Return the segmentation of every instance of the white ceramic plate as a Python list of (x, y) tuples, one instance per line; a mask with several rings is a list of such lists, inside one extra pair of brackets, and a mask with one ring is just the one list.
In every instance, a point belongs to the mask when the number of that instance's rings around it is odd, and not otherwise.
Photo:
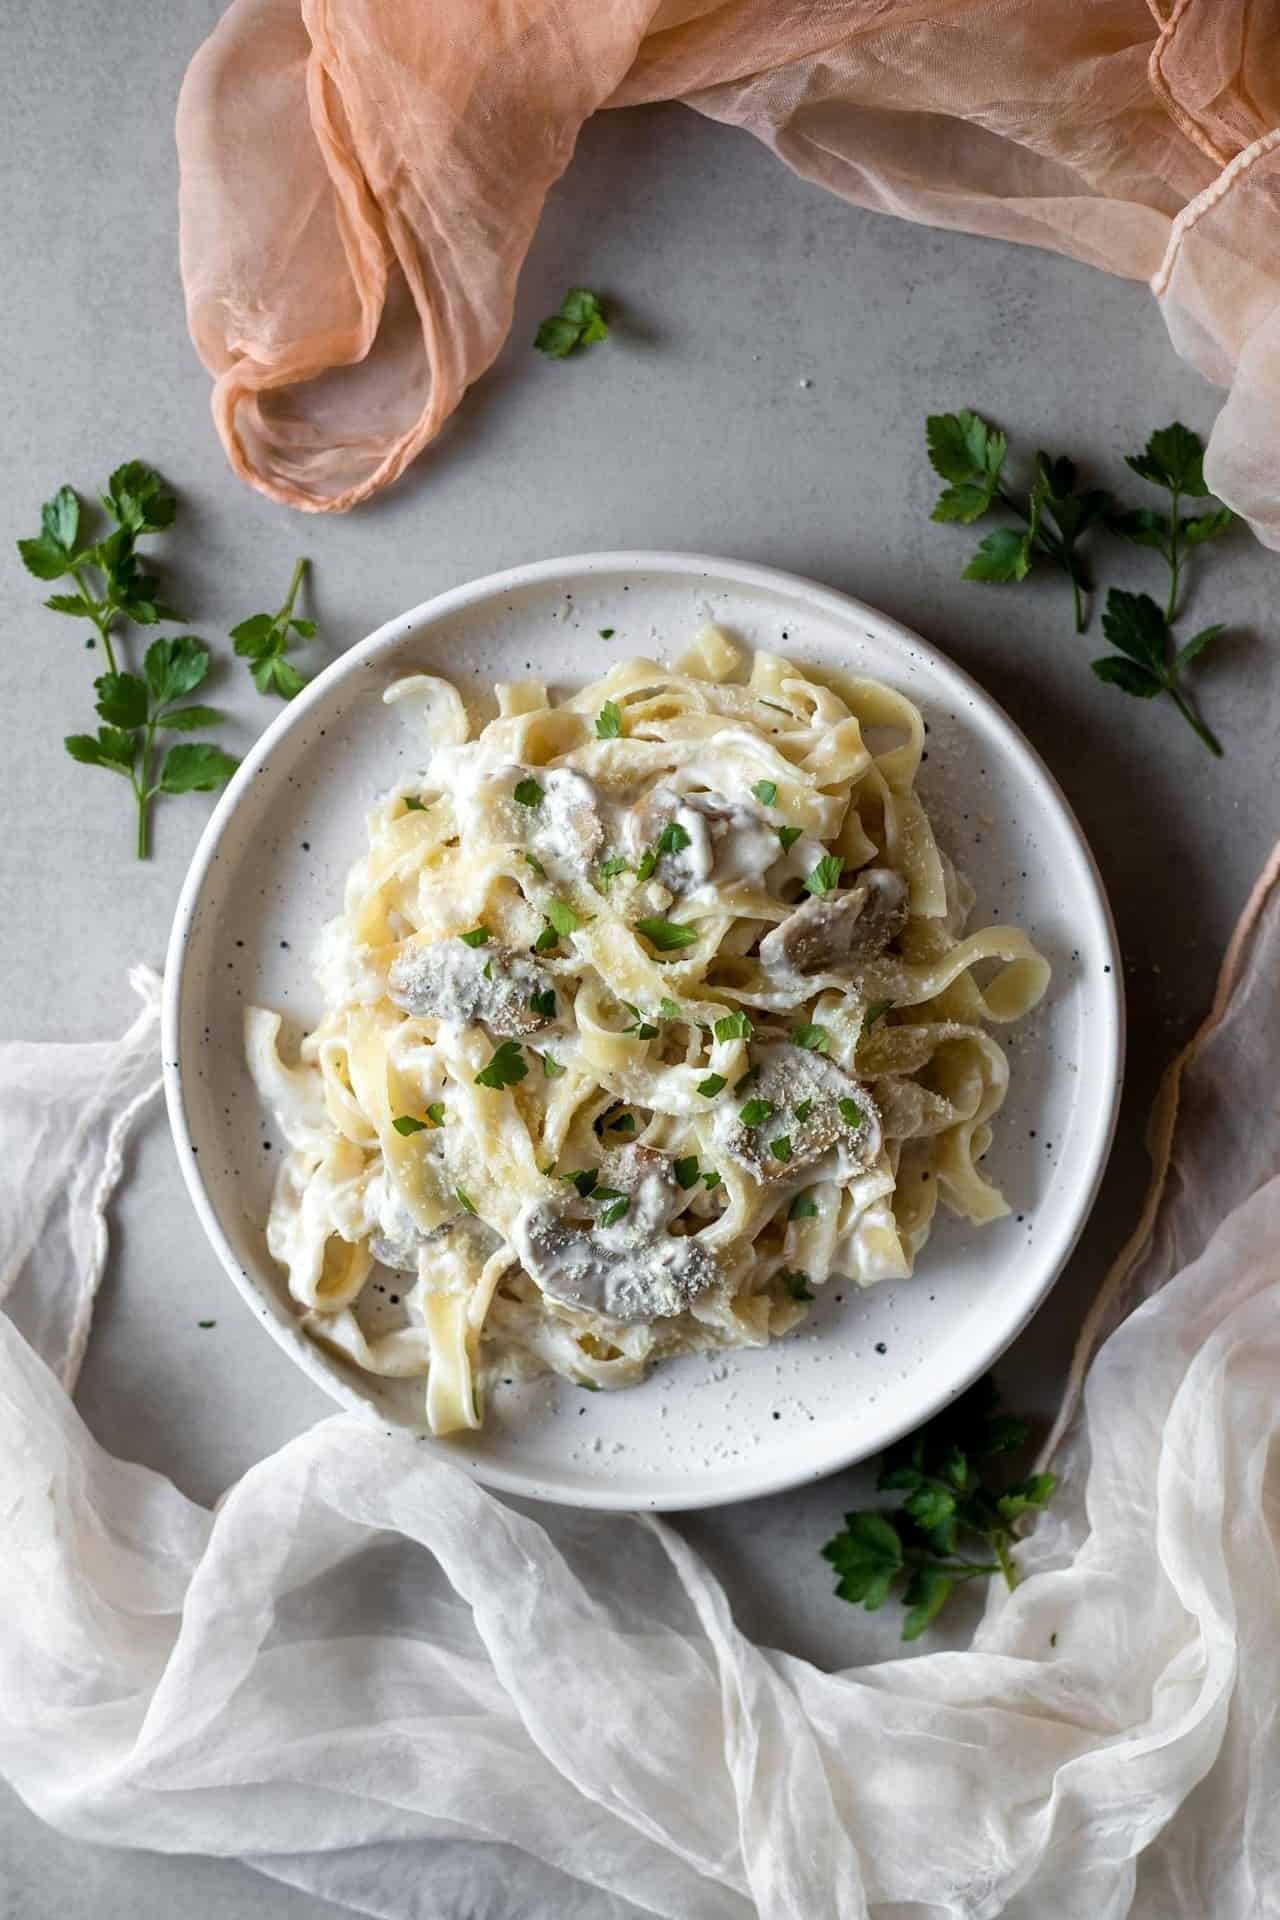
[(435, 1444), (479, 1479), (510, 1491), (584, 1506), (671, 1509), (715, 1504), (783, 1489), (869, 1455), (924, 1420), (991, 1363), (1037, 1308), (1067, 1259), (1096, 1192), (1112, 1135), (1122, 1076), (1122, 1003), (1115, 933), (1095, 865), (1059, 790), (1026, 741), (976, 684), (916, 636), (874, 610), (803, 580), (764, 568), (692, 556), (625, 552), (541, 562), (460, 587), (392, 621), (332, 665), (269, 727), (220, 799), (180, 897), (169, 951), (164, 1004), (165, 1087), (180, 1160), (201, 1221), (235, 1284), (269, 1331), (335, 1399), (396, 1425), (421, 1426), (422, 1384), (368, 1378), (305, 1339), (261, 1232), (281, 1143), (260, 1108), (242, 1059), (241, 1012), (252, 1002), (280, 1009), (299, 1035), (321, 1011), (307, 958), (318, 927), (337, 910), (347, 867), (364, 849), (367, 804), (421, 759), (409, 731), (380, 697), (391, 680), (413, 669), (443, 673), (481, 697), (497, 678), (539, 676), (560, 689), (581, 684), (627, 653), (671, 658), (710, 616), (751, 644), (873, 675), (899, 687), (922, 707), (931, 734), (920, 786), (942, 843), (979, 892), (973, 921), (1017, 921), (1053, 963), (1050, 995), (1019, 1031), (999, 1030), (1011, 1053), (1012, 1084), (987, 1165), (1013, 1205), (1010, 1219), (975, 1230), (942, 1214), (913, 1279), (865, 1291), (831, 1282), (804, 1327), (764, 1350), (667, 1362), (641, 1387), (607, 1395), (548, 1380), (497, 1390), (482, 1434)]

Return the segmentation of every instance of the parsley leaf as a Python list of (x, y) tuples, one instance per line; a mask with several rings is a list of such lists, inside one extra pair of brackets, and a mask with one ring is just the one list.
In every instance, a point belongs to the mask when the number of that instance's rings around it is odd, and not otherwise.
[(675, 951), (694, 944), (698, 937), (698, 928), (670, 921), (660, 917), (639, 919), (635, 924), (636, 930), (660, 952)]
[(471, 948), (478, 948), (486, 944), (491, 936), (488, 928), (481, 924), (459, 936), (465, 945)]
[(418, 797), (411, 795), (404, 795), (403, 800), (404, 807), (407, 812), (426, 812), (429, 806)]
[(754, 1098), (744, 1104), (739, 1113), (739, 1120), (746, 1127), (753, 1128), (764, 1123), (773, 1112), (773, 1103), (764, 1098)]
[(662, 1017), (669, 1020), (679, 1019), (681, 1011), (677, 1002), (668, 996), (663, 996), (659, 1003), (659, 1011)]
[(455, 1186), (455, 1195), (459, 1203), (465, 1212), (472, 1215), (476, 1214), (477, 1210), (473, 1202), (461, 1186)]
[(250, 662), (250, 672), (258, 691), (264, 695), (274, 691), (286, 700), (294, 698), (307, 682), (285, 656), (293, 635), (303, 639), (313, 639), (318, 629), (314, 621), (295, 616), (293, 610), (308, 561), (301, 556), (296, 562), (284, 602), (274, 613), (263, 612), (250, 616), (229, 631), (235, 653)]
[(615, 877), (629, 870), (629, 864), (623, 856), (615, 855), (602, 862), (597, 871), (597, 884), (599, 890), (607, 893), (610, 884)]
[[(1043, 1507), (1054, 1492), (1053, 1474), (1033, 1474), (1019, 1481), (993, 1474), (991, 1462), (1025, 1445), (1026, 1423), (998, 1414), (995, 1388), (988, 1377), (917, 1433), (885, 1454), (877, 1487), (904, 1495), (900, 1507), (847, 1514), (844, 1528), (821, 1550), (837, 1575), (836, 1593), (871, 1610), (882, 1605), (898, 1582), (902, 1582), (903, 1638), (911, 1641), (925, 1631), (958, 1583), (1000, 1572), (1011, 1589), (1016, 1585), (1014, 1528), (1022, 1517)], [(980, 1560), (961, 1550), (967, 1538), (986, 1549)]]
[(520, 780), (513, 790), (513, 800), (529, 809), (540, 805), (545, 796), (544, 790), (538, 782), (529, 776)]
[(793, 1043), (802, 1048), (819, 1053), (827, 1052), (829, 1039), (828, 1030), (821, 1024), (812, 1023), (798, 1026), (792, 1030), (790, 1037)]
[(709, 1073), (697, 1086), (697, 1092), (707, 1098), (712, 1098), (722, 1092), (727, 1083), (725, 1077), (717, 1073)]
[(841, 1117), (849, 1127), (855, 1128), (861, 1125), (865, 1117), (862, 1109), (854, 1099), (848, 1097), (839, 1099), (837, 1104)]
[(533, 952), (538, 953), (543, 953), (551, 950), (557, 945), (560, 937), (551, 920), (547, 918), (542, 929), (533, 944)]
[(679, 823), (673, 821), (664, 828), (657, 841), (656, 848), (659, 855), (675, 854), (687, 848), (690, 844), (690, 835)]
[(658, 856), (656, 848), (650, 847), (643, 852), (636, 868), (636, 874), (637, 882), (642, 884), (652, 877), (656, 867)]
[(819, 1210), (816, 1202), (811, 1195), (802, 1193), (795, 1196), (791, 1203), (788, 1214), (788, 1220), (818, 1216)]
[(777, 827), (776, 831), (784, 852), (789, 850), (800, 837), (803, 830), (799, 827), (782, 825)]
[(929, 462), (948, 484), (936, 503), (931, 517), (936, 521), (970, 525), (998, 505), (1012, 512), (1023, 522), (1022, 528), (1000, 527), (985, 536), (963, 572), (965, 578), (1000, 584), (1025, 579), (1036, 559), (1044, 556), (1063, 569), (1071, 581), (1077, 631), (1084, 631), (1085, 615), (1082, 593), (1090, 584), (1077, 545), (1085, 533), (1105, 520), (1112, 504), (1110, 495), (1099, 489), (1078, 489), (1075, 464), (1068, 458), (1038, 451), (1025, 506), (1004, 481), (1004, 466), (1008, 451), (1007, 437), (969, 409), (953, 414), (930, 416), (925, 425)]
[(792, 1145), (790, 1136), (784, 1134), (770, 1143), (770, 1151), (773, 1157), (783, 1164), (789, 1163), (792, 1157)]
[(607, 1227), (613, 1225), (627, 1214), (631, 1202), (627, 1196), (623, 1195), (613, 1200), (604, 1210), (599, 1217), (600, 1226)]
[(717, 1019), (714, 1025), (714, 1035), (717, 1042), (727, 1042), (735, 1040), (750, 1041), (754, 1030), (751, 1020), (745, 1012), (738, 1011)]
[(808, 1273), (802, 1270), (783, 1269), (779, 1273), (778, 1277), (792, 1299), (796, 1301), (812, 1301), (815, 1297), (810, 1289)]
[(1169, 569), (1169, 583), (1164, 619), (1171, 625), (1177, 615), (1184, 550), (1218, 537), (1232, 525), (1235, 516), (1225, 506), (1197, 516), (1182, 517), (1179, 510), (1184, 499), (1212, 499), (1203, 474), (1204, 445), (1199, 436), (1179, 422), (1152, 433), (1142, 454), (1126, 456), (1126, 465), (1141, 478), (1169, 493), (1170, 509), (1167, 514), (1144, 508), (1114, 512), (1108, 519), (1109, 529), (1136, 544), (1159, 550)]
[(543, 1054), (542, 1059), (544, 1077), (550, 1079), (560, 1077), (567, 1072), (567, 1068), (559, 1062), (550, 1054)]
[(838, 886), (844, 863), (841, 855), (827, 853), (819, 860), (803, 883), (806, 890), (816, 897), (824, 896)]
[(492, 1055), (489, 1063), (474, 1076), (475, 1084), (495, 1090), (503, 1090), (520, 1082), (526, 1077), (528, 1070), (519, 1041), (508, 1039), (502, 1042)]
[(580, 929), (586, 923), (570, 904), (558, 899), (553, 899), (547, 903), (546, 918), (558, 936), (565, 937)]
[(863, 1025), (863, 1031), (867, 1031), (889, 1011), (893, 1008), (895, 1002), (891, 999), (882, 999), (867, 1003), (865, 1011)]
[(434, 1127), (440, 1127), (446, 1125), (446, 1108), (443, 1102), (438, 1101), (428, 1104), (425, 1110), (428, 1118)]
[(571, 288), (566, 293), (556, 314), (544, 319), (537, 329), (533, 344), (538, 351), (551, 358), (562, 359), (577, 351), (607, 338), (609, 330), (599, 298), (595, 293), (583, 288)]
[(697, 1154), (677, 1158), (674, 1163), (673, 1170), (677, 1182), (681, 1189), (687, 1191), (695, 1185), (699, 1177), (699, 1164)]
[(529, 1002), (531, 1010), (546, 1019), (554, 1019), (557, 1008), (557, 997), (554, 988), (547, 988), (533, 992)]
[(755, 798), (765, 807), (771, 807), (775, 804), (777, 797), (777, 784), (773, 781), (763, 779), (753, 784), (751, 791)]
[(805, 1099), (797, 1104), (794, 1111), (797, 1121), (802, 1124), (813, 1110), (814, 1103), (813, 1099)]
[(1137, 698), (1150, 699), (1167, 693), (1193, 731), (1211, 753), (1220, 758), (1223, 750), (1216, 737), (1194, 711), (1180, 685), (1180, 673), (1224, 631), (1220, 624), (1207, 627), (1192, 637), (1177, 654), (1170, 655), (1171, 635), (1167, 617), (1148, 595), (1110, 589), (1102, 621), (1105, 636), (1117, 651), (1090, 663), (1097, 678)]
[(614, 701), (608, 700), (603, 705), (596, 719), (595, 730), (598, 738), (604, 740), (617, 738), (622, 735), (623, 727), (621, 710)]
[(604, 640), (611, 640), (615, 635), (616, 629), (611, 627), (607, 628), (602, 628), (598, 630), (598, 637)]
[(702, 1174), (703, 1185), (707, 1191), (712, 1191), (722, 1183), (722, 1176), (717, 1170), (711, 1169)]
[(657, 1037), (659, 1030), (657, 1026), (644, 1019), (638, 1006), (632, 1003), (623, 1001), (623, 1006), (632, 1014), (632, 1022), (622, 1031), (627, 1035), (646, 1040)]
[(402, 1115), (394, 1118), (392, 1124), (395, 1132), (403, 1137), (408, 1137), (427, 1129), (427, 1122), (408, 1115)]

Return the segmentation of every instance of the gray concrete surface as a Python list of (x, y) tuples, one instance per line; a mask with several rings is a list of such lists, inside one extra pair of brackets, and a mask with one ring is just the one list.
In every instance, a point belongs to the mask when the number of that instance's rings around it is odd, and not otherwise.
[[(1275, 743), (1280, 707), (1274, 608), (1280, 563), (1237, 532), (1199, 569), (1195, 615), (1229, 622), (1230, 637), (1202, 678), (1204, 704), (1229, 753), (1213, 764), (1166, 703), (1144, 707), (1093, 681), (1056, 577), (1001, 591), (960, 582), (967, 536), (930, 524), (925, 413), (968, 402), (1001, 418), (1020, 447), (1063, 446), (1089, 456), (1101, 481), (1121, 480), (1120, 454), (1175, 415), (1207, 429), (1217, 397), (1173, 358), (1147, 290), (1038, 253), (913, 228), (847, 208), (794, 179), (750, 141), (675, 108), (605, 117), (588, 129), (571, 173), (552, 198), (523, 279), (512, 343), (437, 445), (387, 498), (346, 520), (299, 519), (249, 493), (226, 470), (209, 422), (206, 379), (187, 342), (177, 270), (172, 106), (185, 61), (219, 13), (214, 0), (73, 0), (58, 11), (17, 6), (0, 17), (0, 138), (6, 302), (0, 528), (33, 531), (40, 500), (65, 478), (89, 493), (121, 458), (156, 462), (182, 492), (181, 527), (165, 545), (171, 593), (207, 638), (281, 596), (295, 553), (309, 553), (326, 658), (402, 608), (451, 583), (540, 554), (632, 545), (687, 547), (769, 561), (853, 591), (918, 628), (984, 681), (1036, 743), (1071, 797), (1103, 867), (1126, 952), (1132, 1052), (1122, 1124), (1104, 1193), (1070, 1271), (1000, 1369), (1011, 1401), (1042, 1410), (1052, 1405), (1075, 1328), (1103, 1265), (1129, 1227), (1144, 1179), (1143, 1122), (1158, 1072), (1202, 1012), (1227, 932), (1280, 823)], [(5, 741), (0, 875), (12, 929), (0, 955), (0, 1035), (55, 1039), (114, 1033), (129, 1018), (128, 963), (160, 960), (179, 882), (209, 807), (202, 798), (170, 802), (157, 813), (153, 862), (133, 865), (123, 787), (63, 756), (61, 734), (89, 723), (92, 657), (71, 625), (45, 613), (6, 540), (0, 551), (5, 633), (0, 672)], [(158, 1113), (133, 1156), (80, 1406), (106, 1446), (166, 1471), (203, 1500), (327, 1407), (246, 1315), (202, 1240)], [(333, 1910), (225, 1863), (117, 1854), (64, 1841), (0, 1789), (0, 1920), (290, 1918)], [(833, 1665), (890, 1650), (864, 1617), (831, 1598), (817, 1550), (860, 1482), (850, 1475), (783, 1497), (681, 1522), (728, 1583), (740, 1619), (751, 1632)], [(535, 323), (577, 281), (605, 290), (627, 318), (610, 344), (577, 363), (549, 364), (528, 350)], [(243, 748), (270, 715), (237, 666), (212, 691), (234, 717), (227, 743)], [(1116, 551), (1113, 578), (1154, 585), (1158, 562)]]

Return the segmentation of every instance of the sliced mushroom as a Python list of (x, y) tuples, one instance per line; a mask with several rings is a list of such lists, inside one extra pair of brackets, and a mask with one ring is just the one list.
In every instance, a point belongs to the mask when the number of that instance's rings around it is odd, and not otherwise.
[[(716, 1129), (723, 1151), (764, 1184), (810, 1178), (818, 1164), (834, 1154), (842, 1171), (871, 1164), (880, 1151), (882, 1132), (879, 1114), (866, 1088), (829, 1057), (784, 1042), (752, 1049), (750, 1083), (719, 1110)], [(747, 1122), (740, 1117), (756, 1101), (766, 1109), (760, 1119)]]
[[(651, 789), (633, 810), (628, 828), (633, 851), (638, 856), (651, 848), (659, 852), (655, 877), (674, 894), (683, 895), (712, 880), (720, 884), (760, 879), (781, 855), (781, 845), (775, 831), (755, 807), (711, 791), (683, 794), (663, 785)], [(675, 826), (686, 843), (668, 851), (660, 850), (664, 830)]]
[(548, 1299), (622, 1323), (644, 1322), (679, 1314), (718, 1277), (717, 1261), (694, 1237), (671, 1234), (668, 1226), (686, 1200), (675, 1179), (670, 1157), (645, 1147), (631, 1145), (606, 1155), (599, 1169), (596, 1185), (628, 1199), (624, 1215), (609, 1225), (599, 1224), (618, 1201), (580, 1195), (571, 1188), (563, 1197), (526, 1205), (514, 1224), (511, 1236), (524, 1268)]
[(473, 947), (459, 937), (413, 942), (400, 949), (389, 970), (388, 996), (401, 1010), (416, 1016), (427, 1015), (462, 1026), (481, 1022), (496, 1035), (507, 1036), (530, 1034), (548, 1025), (547, 1017), (533, 1009), (531, 1001), (554, 984), (544, 968), (528, 956), (491, 944)]
[(808, 898), (763, 939), (758, 952), (763, 969), (777, 982), (852, 970), (876, 958), (905, 925), (908, 915), (908, 890), (901, 876), (890, 868), (866, 868), (858, 875), (856, 885), (845, 891)]

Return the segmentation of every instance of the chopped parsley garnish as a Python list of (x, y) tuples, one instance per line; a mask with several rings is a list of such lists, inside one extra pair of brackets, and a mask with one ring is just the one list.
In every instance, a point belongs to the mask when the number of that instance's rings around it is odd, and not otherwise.
[(402, 1115), (394, 1118), (392, 1124), (395, 1131), (403, 1137), (408, 1137), (427, 1129), (427, 1122), (408, 1115)]
[(795, 1196), (791, 1203), (788, 1214), (788, 1219), (793, 1220), (801, 1218), (817, 1217), (819, 1210), (816, 1202), (811, 1195), (802, 1193)]
[(743, 1125), (750, 1128), (763, 1124), (773, 1112), (773, 1103), (766, 1099), (756, 1098), (745, 1103), (739, 1113), (739, 1119)]
[(545, 796), (544, 790), (538, 782), (529, 776), (517, 783), (513, 791), (513, 797), (516, 802), (528, 808), (534, 808), (541, 804)]
[(537, 953), (544, 953), (551, 950), (558, 944), (559, 936), (550, 919), (546, 919), (542, 930), (533, 944), (533, 951)]
[(658, 1036), (659, 1028), (645, 1019), (635, 1004), (624, 1001), (622, 1004), (633, 1017), (631, 1023), (623, 1030), (625, 1034), (647, 1040)]
[(642, 854), (636, 869), (636, 877), (638, 882), (642, 884), (652, 877), (657, 864), (657, 851), (653, 848), (648, 848)]
[(779, 1137), (770, 1143), (770, 1151), (773, 1157), (784, 1164), (789, 1163), (792, 1157), (792, 1144), (789, 1136), (784, 1135)]
[(567, 936), (580, 929), (585, 923), (581, 916), (568, 903), (553, 898), (548, 904), (546, 910), (547, 920), (558, 935)]
[(609, 329), (599, 297), (590, 289), (574, 287), (567, 291), (557, 312), (543, 320), (536, 331), (533, 343), (536, 350), (550, 358), (561, 359), (608, 337)]
[(455, 1196), (465, 1212), (475, 1215), (477, 1210), (473, 1202), (465, 1191), (458, 1185), (455, 1189)]
[(442, 1127), (446, 1122), (446, 1110), (444, 1102), (433, 1102), (427, 1106), (425, 1110), (428, 1118), (434, 1127)]
[(585, 1198), (591, 1195), (597, 1184), (599, 1174), (593, 1169), (584, 1169), (568, 1173), (560, 1177), (574, 1186), (581, 1197)]
[(698, 1083), (696, 1091), (705, 1097), (711, 1098), (719, 1094), (727, 1084), (724, 1076), (717, 1073), (711, 1073)]
[(542, 1059), (544, 1076), (549, 1079), (560, 1077), (566, 1073), (566, 1067), (549, 1054), (543, 1054)]
[(659, 1003), (659, 1012), (664, 1019), (676, 1019), (680, 1017), (680, 1008), (677, 1002), (668, 996), (663, 996)]
[(695, 1185), (699, 1176), (699, 1164), (697, 1155), (690, 1155), (676, 1158), (673, 1169), (676, 1180), (681, 1189), (687, 1191)]
[(801, 835), (802, 829), (794, 826), (780, 825), (775, 829), (784, 851), (789, 851)]
[(863, 1031), (867, 1030), (894, 1006), (895, 1002), (890, 998), (869, 1003), (866, 1009), (863, 1026)]
[(493, 978), (493, 964), (491, 959), (486, 961), (483, 971), (483, 977), (486, 982), (492, 982)]
[(738, 1011), (718, 1019), (714, 1025), (714, 1035), (717, 1042), (726, 1042), (736, 1040), (749, 1040), (753, 1033), (753, 1026), (745, 1012)]
[(816, 897), (825, 896), (838, 886), (844, 865), (843, 856), (827, 853), (819, 860), (803, 883), (806, 890)]
[(626, 1197), (621, 1190), (606, 1186), (596, 1186), (593, 1191), (592, 1197), (598, 1201), (611, 1201)]
[(598, 636), (603, 639), (607, 640), (612, 639), (615, 635), (616, 629), (610, 627), (598, 629)]
[(703, 1184), (707, 1191), (711, 1191), (721, 1184), (722, 1176), (717, 1170), (711, 1169), (702, 1174)]
[(623, 856), (617, 855), (605, 860), (598, 869), (597, 876), (598, 889), (607, 892), (611, 881), (620, 874), (629, 870), (629, 863)]
[(690, 845), (690, 835), (678, 822), (672, 821), (664, 828), (657, 841), (657, 852), (661, 855), (680, 853)]
[(858, 1127), (865, 1117), (863, 1111), (856, 1101), (850, 1098), (841, 1098), (838, 1103), (839, 1110), (842, 1118), (849, 1127)]
[(803, 1123), (809, 1116), (813, 1109), (814, 1103), (812, 1099), (806, 1099), (796, 1105), (795, 1115), (798, 1122)]
[(212, 1319), (204, 1319), (197, 1322), (198, 1328), (206, 1330), (216, 1327), (216, 1320)]
[(479, 925), (459, 936), (468, 947), (477, 948), (486, 944), (490, 937), (490, 930), (485, 925)]
[(554, 1019), (557, 1008), (557, 997), (553, 988), (536, 991), (531, 995), (529, 1003), (531, 1010), (546, 1019)]
[(630, 1204), (629, 1196), (621, 1195), (606, 1206), (599, 1218), (600, 1226), (607, 1227), (613, 1225), (627, 1214)]
[(764, 807), (771, 807), (775, 804), (777, 796), (777, 787), (776, 782), (763, 779), (753, 784), (751, 792)]
[(694, 944), (698, 938), (698, 929), (659, 917), (642, 918), (636, 922), (636, 931), (646, 938), (660, 952), (674, 951)]
[(545, 866), (532, 854), (526, 851), (521, 855), (524, 861), (538, 878), (547, 878)]
[(494, 1090), (503, 1090), (520, 1082), (525, 1078), (528, 1071), (520, 1043), (512, 1038), (503, 1041), (493, 1054), (488, 1064), (474, 1075), (475, 1084)]
[(620, 709), (614, 701), (610, 700), (604, 703), (596, 719), (595, 730), (598, 738), (603, 740), (619, 738), (623, 731), (622, 714)]
[(793, 1043), (802, 1048), (819, 1053), (826, 1053), (828, 1045), (828, 1030), (820, 1024), (804, 1024), (793, 1029), (790, 1036)]
[(782, 1269), (778, 1276), (791, 1299), (798, 1302), (812, 1301), (815, 1297), (809, 1287), (809, 1277), (806, 1271), (800, 1270)]
[(420, 798), (410, 795), (403, 796), (405, 811), (414, 812), (424, 812), (428, 810), (428, 803), (424, 803)]

